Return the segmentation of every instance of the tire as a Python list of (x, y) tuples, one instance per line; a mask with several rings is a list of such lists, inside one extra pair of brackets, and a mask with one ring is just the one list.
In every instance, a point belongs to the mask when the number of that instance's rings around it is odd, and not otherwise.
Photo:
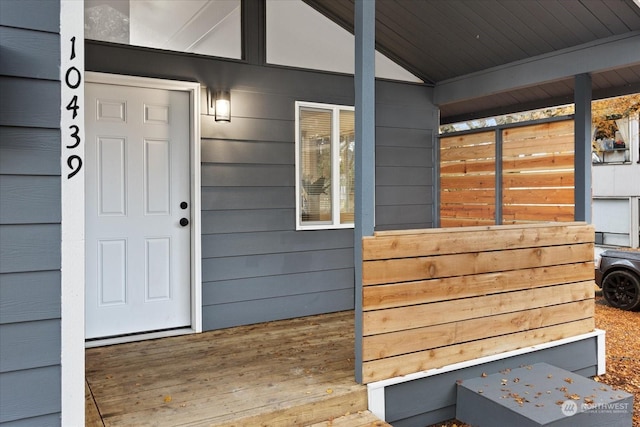
[(624, 310), (636, 310), (640, 308), (640, 278), (636, 275), (626, 270), (616, 270), (607, 274), (604, 278), (602, 284), (602, 290), (605, 300), (612, 306)]

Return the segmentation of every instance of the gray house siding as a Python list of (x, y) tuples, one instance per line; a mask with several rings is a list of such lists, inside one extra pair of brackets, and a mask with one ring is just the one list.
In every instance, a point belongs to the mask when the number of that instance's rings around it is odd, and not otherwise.
[(433, 228), (434, 200), (434, 140), (438, 127), (438, 110), (431, 105), (432, 94), (430, 89), (404, 84), (378, 81), (376, 85), (376, 207), (375, 226), (376, 230), (389, 230), (427, 228)]
[(60, 94), (59, 71), (60, 61), (59, 18), (60, 14), (58, 2), (26, 1), (0, 1), (0, 41), (1, 45), (0, 80), (0, 344), (0, 425), (56, 426), (60, 424), (61, 392), (60, 363), (61, 342), (60, 333), (60, 298), (61, 290), (60, 267), (60, 223), (61, 219), (60, 176)]
[[(211, 116), (202, 115), (201, 130), (203, 326), (205, 330), (349, 309), (354, 308), (353, 230), (295, 231), (295, 105), (296, 100), (345, 105), (354, 105), (353, 77), (349, 76), (249, 64), (233, 61), (92, 42), (87, 42), (86, 70), (93, 71), (195, 81), (213, 89), (231, 89), (232, 123), (216, 123)], [(430, 226), (433, 212), (432, 163), (432, 134), (437, 125), (437, 111), (430, 101), (430, 89), (417, 85), (377, 81), (377, 128), (378, 203), (376, 214), (381, 228), (410, 228)]]

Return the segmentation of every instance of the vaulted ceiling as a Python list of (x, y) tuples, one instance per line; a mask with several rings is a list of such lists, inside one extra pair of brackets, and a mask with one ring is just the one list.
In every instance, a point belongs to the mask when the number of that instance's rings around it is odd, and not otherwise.
[[(583, 69), (591, 74), (595, 98), (640, 92), (640, 0), (376, 0), (376, 48), (438, 90), (457, 84), (487, 84), (479, 75), (495, 72), (496, 79), (508, 77), (510, 72), (532, 73), (511, 86), (495, 84), (484, 92), (477, 89), (478, 96), (443, 96), (440, 103), (442, 123), (573, 102), (573, 71)], [(351, 32), (354, 28), (354, 0), (303, 0), (310, 5)], [(526, 67), (527, 61), (535, 65)]]

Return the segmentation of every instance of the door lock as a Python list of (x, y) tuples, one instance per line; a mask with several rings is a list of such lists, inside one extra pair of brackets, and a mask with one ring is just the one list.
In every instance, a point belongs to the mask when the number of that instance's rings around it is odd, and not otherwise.
[(188, 225), (189, 224), (189, 220), (186, 218), (181, 218), (179, 222), (182, 227), (183, 225), (183, 227)]
[(187, 209), (188, 205), (188, 203), (184, 201), (180, 203), (180, 208), (184, 210), (185, 209)]

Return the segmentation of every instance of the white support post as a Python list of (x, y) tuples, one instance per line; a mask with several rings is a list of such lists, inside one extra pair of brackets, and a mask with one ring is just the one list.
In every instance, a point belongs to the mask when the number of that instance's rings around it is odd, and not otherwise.
[(61, 425), (66, 426), (83, 426), (85, 421), (84, 394), (85, 377), (84, 318), (85, 295), (84, 232), (85, 219), (84, 200), (84, 34), (84, 2), (75, 0), (60, 0), (60, 46), (61, 62), (60, 66), (61, 94), (61, 236)]

